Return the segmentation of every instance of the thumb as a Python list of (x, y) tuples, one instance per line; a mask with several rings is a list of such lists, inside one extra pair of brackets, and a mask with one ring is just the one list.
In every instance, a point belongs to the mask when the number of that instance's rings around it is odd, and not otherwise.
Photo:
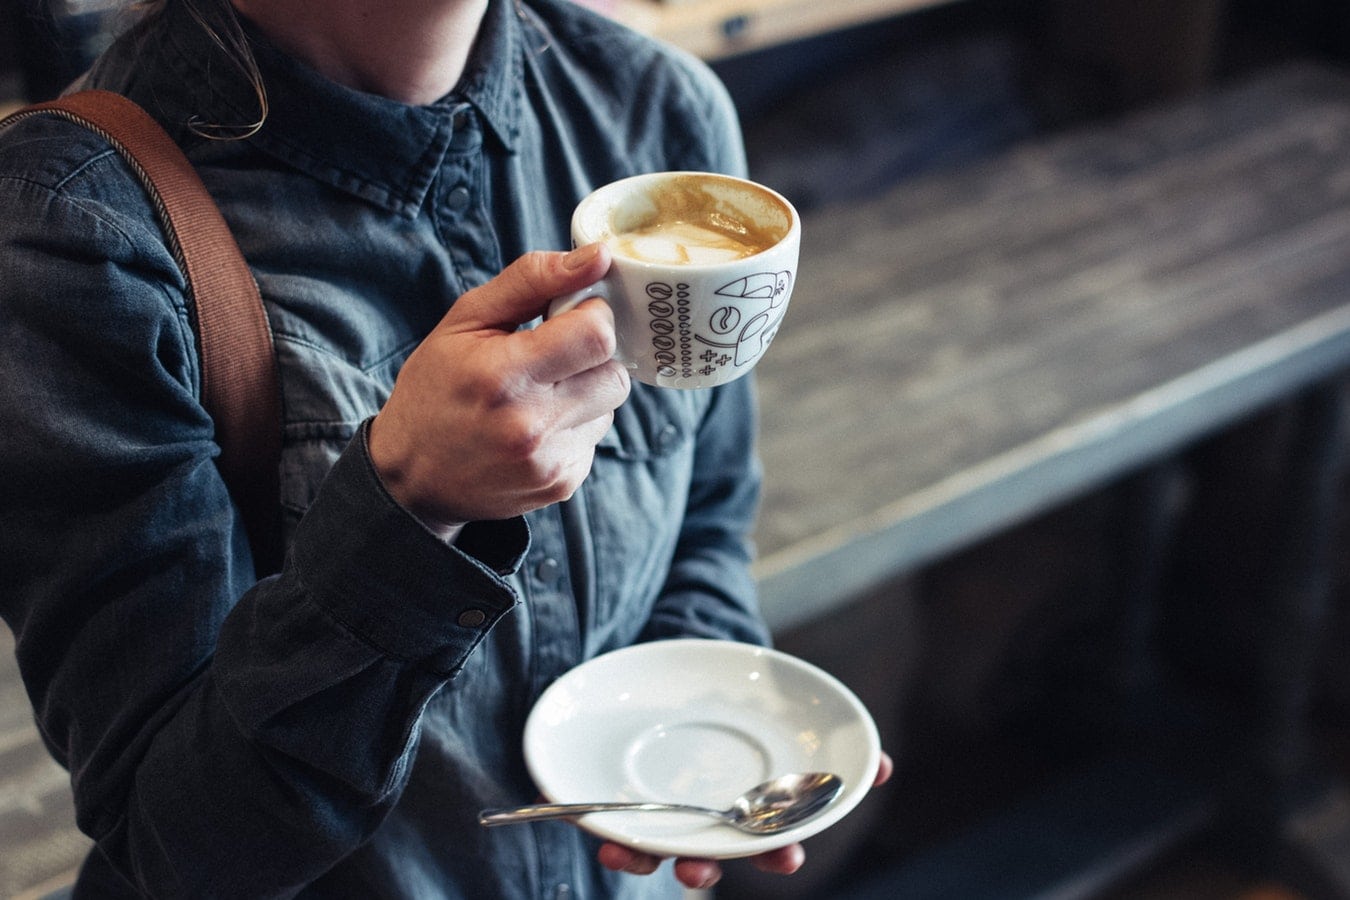
[(498, 330), (511, 331), (543, 314), (552, 300), (595, 283), (607, 272), (611, 258), (604, 244), (594, 243), (566, 252), (535, 251), (525, 254), (513, 262), (491, 281), (467, 292), (456, 301), (444, 321), (458, 330)]

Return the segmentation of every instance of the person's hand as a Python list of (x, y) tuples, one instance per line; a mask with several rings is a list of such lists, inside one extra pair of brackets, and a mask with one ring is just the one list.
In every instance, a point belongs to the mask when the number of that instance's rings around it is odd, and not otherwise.
[[(607, 842), (598, 850), (598, 859), (602, 865), (612, 870), (645, 875), (653, 873), (663, 861), (661, 857), (641, 852), (619, 844)], [(710, 888), (720, 880), (722, 873), (721, 866), (716, 860), (706, 859), (683, 858), (675, 860), (674, 875), (685, 887), (696, 890)], [(805, 853), (801, 844), (792, 844), (748, 859), (754, 866), (764, 872), (786, 875), (796, 872), (805, 862)], [(880, 786), (890, 779), (893, 770), (893, 761), (883, 750), (873, 786)]]
[(602, 301), (590, 300), (527, 331), (517, 327), (543, 313), (551, 299), (593, 284), (607, 271), (611, 258), (603, 245), (588, 245), (566, 254), (539, 252), (524, 255), (487, 284), (465, 293), (405, 362), (389, 399), (371, 424), (368, 449), (374, 466), (393, 498), (435, 531), (446, 535), (466, 521), (505, 519), (570, 497), (590, 471), (595, 447), (611, 425), (614, 410), (625, 401), (631, 386), (626, 368), (612, 360), (615, 344), (612, 313)]

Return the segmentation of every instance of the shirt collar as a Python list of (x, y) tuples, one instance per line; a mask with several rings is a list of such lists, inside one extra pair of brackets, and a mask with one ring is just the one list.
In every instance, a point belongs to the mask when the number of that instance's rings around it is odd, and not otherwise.
[[(514, 13), (514, 0), (490, 0), (466, 68), (456, 89), (436, 103), (416, 107), (338, 85), (275, 48), (256, 28), (244, 22), (266, 88), (269, 105), (266, 121), (248, 143), (321, 181), (402, 215), (416, 215), (454, 134), (456, 114), (466, 103), (473, 107), (485, 130), (509, 153), (518, 135), (523, 65), (521, 21)], [(200, 121), (235, 123), (256, 119), (257, 102), (250, 84), (226, 61), (201, 28), (181, 13), (170, 28), (166, 49), (189, 94), (187, 109)]]

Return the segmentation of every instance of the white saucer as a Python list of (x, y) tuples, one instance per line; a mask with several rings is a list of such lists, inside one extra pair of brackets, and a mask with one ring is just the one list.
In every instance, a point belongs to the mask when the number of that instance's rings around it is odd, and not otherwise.
[(660, 856), (731, 858), (757, 854), (801, 840), (833, 825), (856, 806), (871, 787), (881, 757), (877, 729), (865, 707), (841, 682), (818, 668), (778, 651), (725, 641), (683, 639), (637, 645), (598, 657), (568, 672), (545, 691), (528, 718), (523, 742), (527, 763), (540, 791), (552, 802), (621, 801), (676, 802), (725, 809), (744, 789), (789, 772), (826, 771), (840, 775), (846, 788), (821, 816), (772, 837), (744, 834), (712, 818), (682, 813), (609, 812), (586, 815), (578, 823), (597, 835)]

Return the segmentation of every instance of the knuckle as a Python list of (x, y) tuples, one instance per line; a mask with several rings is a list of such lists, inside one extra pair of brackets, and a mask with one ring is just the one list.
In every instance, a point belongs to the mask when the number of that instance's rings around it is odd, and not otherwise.
[(581, 351), (585, 354), (585, 358), (600, 361), (612, 359), (617, 348), (617, 339), (612, 326), (606, 326), (603, 322), (592, 319), (589, 326), (578, 330), (578, 340)]
[(513, 363), (503, 364), (499, 363), (479, 371), (472, 383), (473, 404), (487, 413), (501, 415), (510, 426), (528, 419), (532, 414), (532, 408), (527, 404), (530, 398), (529, 385), (521, 376), (519, 367)]
[(509, 268), (530, 286), (537, 290), (544, 290), (551, 284), (558, 254), (540, 250), (532, 250), (523, 254), (512, 263)]
[(501, 427), (500, 447), (509, 458), (536, 468), (540, 466), (541, 451), (547, 442), (548, 430), (543, 422), (532, 413), (517, 409), (507, 415)]
[(568, 318), (567, 344), (578, 357), (593, 359), (597, 363), (612, 357), (617, 347), (617, 338), (609, 308), (603, 300), (587, 299), (566, 313)]
[(580, 487), (590, 472), (592, 455), (588, 453), (581, 453), (577, 456), (561, 462), (551, 473), (552, 477), (548, 482), (550, 486), (550, 502), (562, 502), (571, 498)]
[(631, 392), (632, 386), (631, 374), (626, 366), (615, 361), (611, 361), (608, 366), (612, 385), (616, 399), (614, 404), (616, 408), (624, 402)]

